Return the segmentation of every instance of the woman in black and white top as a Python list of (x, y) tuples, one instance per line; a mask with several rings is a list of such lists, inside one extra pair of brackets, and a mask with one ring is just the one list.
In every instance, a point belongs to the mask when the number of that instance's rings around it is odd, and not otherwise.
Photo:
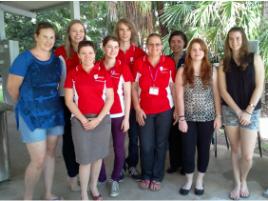
[(180, 131), (182, 131), (183, 169), (186, 176), (186, 183), (180, 188), (179, 193), (186, 196), (190, 190), (192, 185), (195, 166), (195, 150), (197, 146), (198, 156), (197, 163), (198, 173), (195, 186), (195, 195), (202, 195), (204, 192), (203, 178), (207, 169), (209, 161), (209, 149), (214, 129), (219, 129), (221, 126), (221, 116), (220, 99), (218, 91), (217, 78), (217, 74), (215, 70), (211, 68), (211, 66), (208, 60), (207, 47), (203, 40), (196, 38), (191, 41), (187, 50), (185, 62), (184, 66), (179, 69), (176, 77), (177, 111)]

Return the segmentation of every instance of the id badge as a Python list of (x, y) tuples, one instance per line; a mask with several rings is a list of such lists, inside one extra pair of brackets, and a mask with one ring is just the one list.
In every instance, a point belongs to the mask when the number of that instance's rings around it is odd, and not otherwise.
[(150, 95), (158, 95), (159, 93), (159, 88), (157, 87), (150, 87), (149, 92)]

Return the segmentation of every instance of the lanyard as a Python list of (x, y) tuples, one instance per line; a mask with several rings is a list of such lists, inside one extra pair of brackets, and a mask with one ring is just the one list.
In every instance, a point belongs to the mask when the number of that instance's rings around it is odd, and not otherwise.
[(158, 67), (157, 67), (155, 75), (153, 77), (153, 73), (150, 65), (149, 67), (150, 75), (153, 82), (153, 85), (155, 85), (155, 81), (156, 81), (159, 69)]

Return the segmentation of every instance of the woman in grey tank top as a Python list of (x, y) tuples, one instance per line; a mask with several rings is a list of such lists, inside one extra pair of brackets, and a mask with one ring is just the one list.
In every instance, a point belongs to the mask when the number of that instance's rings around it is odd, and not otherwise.
[(204, 187), (203, 180), (209, 161), (209, 152), (211, 140), (214, 130), (221, 128), (221, 115), (220, 98), (217, 83), (217, 75), (216, 70), (212, 69), (208, 60), (207, 47), (203, 40), (196, 38), (191, 41), (188, 47), (184, 66), (178, 70), (176, 78), (176, 94), (177, 98), (176, 103), (176, 111), (178, 115), (179, 128), (182, 132), (183, 168), (186, 174), (186, 183), (180, 188), (179, 193), (182, 195), (187, 195), (191, 189), (193, 181), (193, 177), (195, 166), (195, 154), (196, 146), (198, 152), (197, 165), (198, 173), (195, 185), (194, 193), (201, 196), (204, 192)]

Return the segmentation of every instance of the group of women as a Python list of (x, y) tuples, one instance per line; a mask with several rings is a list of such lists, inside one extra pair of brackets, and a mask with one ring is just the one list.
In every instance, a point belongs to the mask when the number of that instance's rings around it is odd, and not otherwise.
[[(38, 24), (35, 34), (35, 47), (20, 54), (12, 64), (8, 80), (8, 91), (16, 102), (16, 113), (17, 125), (30, 156), (30, 162), (26, 170), (24, 199), (32, 199), (35, 185), (44, 169), (45, 192), (44, 199), (61, 199), (52, 193), (55, 159), (55, 150), (59, 136), (63, 135), (63, 153), (68, 175), (68, 185), (72, 191), (81, 191), (81, 200), (89, 200), (88, 189), (93, 200), (103, 200), (96, 183), (107, 181), (104, 159), (109, 153), (109, 143), (112, 136), (114, 155), (114, 164), (110, 184), (110, 196), (115, 197), (119, 195), (119, 183), (123, 177), (123, 167), (127, 169), (131, 177), (139, 181), (138, 186), (142, 189), (148, 189), (152, 191), (160, 191), (165, 170), (166, 148), (170, 147), (170, 164), (169, 173), (173, 173), (181, 166), (186, 179), (179, 191), (180, 195), (187, 195), (192, 187), (195, 169), (195, 151), (197, 146), (197, 174), (194, 190), (195, 195), (201, 195), (205, 192), (203, 179), (208, 167), (210, 146), (213, 132), (221, 128), (222, 120), (231, 145), (234, 180), (234, 188), (229, 195), (231, 199), (247, 198), (250, 194), (247, 184), (247, 176), (251, 167), (258, 126), (260, 111), (260, 98), (263, 90), (264, 74), (264, 67), (260, 56), (249, 52), (247, 38), (242, 28), (234, 27), (228, 32), (225, 44), (224, 58), (217, 69), (210, 64), (208, 57), (208, 49), (204, 41), (199, 38), (192, 39), (189, 44), (184, 33), (179, 31), (171, 33), (169, 43), (173, 53), (169, 56), (162, 55), (163, 46), (160, 34), (152, 33), (147, 38), (146, 45), (147, 49), (146, 53), (135, 44), (135, 30), (133, 24), (124, 18), (116, 24), (115, 36), (106, 36), (102, 42), (104, 57), (95, 62), (96, 52), (95, 45), (86, 39), (86, 29), (79, 20), (73, 20), (68, 26), (65, 44), (52, 52), (55, 41), (55, 30), (51, 24), (44, 22)], [(124, 143), (127, 132), (129, 137), (128, 156), (125, 161)], [(136, 171), (140, 153), (141, 162), (141, 175)]]

